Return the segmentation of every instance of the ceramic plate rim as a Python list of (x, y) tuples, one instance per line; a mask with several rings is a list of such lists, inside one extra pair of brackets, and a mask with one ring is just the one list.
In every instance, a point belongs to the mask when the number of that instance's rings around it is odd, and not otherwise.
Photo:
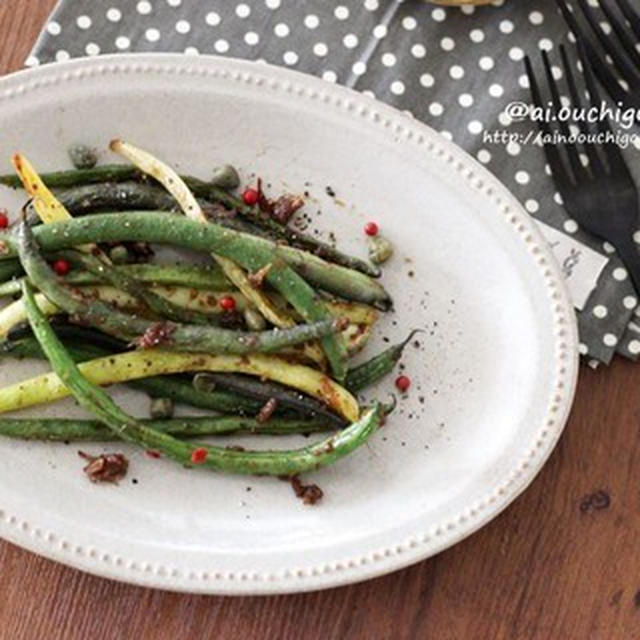
[(507, 507), (533, 480), (553, 450), (565, 426), (575, 393), (578, 369), (577, 331), (575, 317), (558, 265), (530, 216), (499, 180), (461, 149), (424, 124), (397, 110), (349, 89), (291, 70), (253, 62), (213, 56), (151, 53), (147, 54), (123, 54), (78, 59), (20, 71), (0, 78), (0, 106), (9, 100), (23, 97), (31, 91), (70, 82), (81, 82), (84, 77), (102, 74), (106, 79), (122, 73), (208, 75), (233, 83), (260, 84), (267, 83), (270, 90), (288, 93), (292, 99), (320, 99), (343, 118), (362, 118), (391, 132), (410, 144), (420, 144), (435, 162), (446, 162), (455, 169), (465, 181), (468, 189), (482, 192), (495, 202), (496, 214), (519, 236), (545, 283), (553, 309), (556, 362), (553, 403), (535, 442), (516, 460), (506, 476), (481, 503), (482, 507), (440, 524), (433, 536), (418, 534), (409, 541), (398, 541), (396, 545), (369, 555), (342, 559), (316, 567), (285, 568), (278, 574), (199, 574), (187, 568), (177, 572), (161, 566), (148, 573), (133, 567), (144, 566), (144, 558), (135, 558), (117, 566), (98, 553), (93, 558), (80, 553), (66, 532), (36, 534), (48, 528), (44, 524), (24, 521), (18, 514), (8, 513), (0, 507), (0, 535), (9, 541), (54, 560), (102, 576), (144, 586), (197, 593), (222, 594), (267, 594), (300, 592), (343, 585), (388, 573), (427, 558), (458, 542), (480, 528)]

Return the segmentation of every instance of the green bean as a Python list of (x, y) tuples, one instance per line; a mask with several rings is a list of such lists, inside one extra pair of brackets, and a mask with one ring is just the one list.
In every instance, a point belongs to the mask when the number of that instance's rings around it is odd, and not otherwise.
[[(142, 424), (158, 431), (182, 438), (198, 438), (202, 437), (245, 433), (250, 434), (278, 435), (309, 434), (330, 431), (331, 427), (327, 422), (320, 419), (308, 419), (273, 417), (268, 423), (262, 424), (255, 419), (235, 416), (223, 416), (221, 417), (192, 417), (165, 419), (139, 420)], [(13, 419), (1, 418), (0, 423), (0, 435), (25, 440), (61, 441), (70, 442), (82, 441), (103, 442), (118, 440), (113, 432), (96, 420), (68, 419)]]
[(360, 365), (349, 370), (345, 380), (345, 387), (354, 394), (373, 384), (391, 372), (400, 359), (405, 347), (415, 334), (422, 330), (413, 330), (403, 342), (392, 346)]
[(263, 403), (236, 394), (223, 391), (202, 392), (195, 389), (190, 380), (178, 375), (172, 376), (158, 376), (127, 382), (127, 386), (146, 393), (152, 397), (167, 397), (178, 403), (202, 409), (206, 409), (226, 414), (246, 416), (257, 415)]
[[(234, 260), (246, 269), (256, 271), (279, 258), (284, 260), (312, 285), (344, 298), (374, 305), (387, 310), (391, 305), (391, 299), (383, 287), (374, 280), (359, 272), (326, 262), (314, 255), (296, 248), (277, 244), (268, 240), (227, 229), (215, 224), (202, 225), (181, 216), (168, 216), (162, 212), (141, 211), (143, 212), (108, 213), (96, 214), (90, 217), (38, 226), (33, 229), (39, 244), (47, 252), (93, 242), (145, 241), (162, 244), (171, 244), (185, 248), (208, 253), (214, 252)], [(9, 233), (0, 235), (0, 258), (11, 258), (16, 255), (14, 235)]]
[[(58, 199), (73, 216), (81, 216), (101, 211), (150, 210), (179, 211), (179, 205), (170, 193), (158, 186), (156, 182), (151, 183), (128, 181), (126, 182), (109, 182), (76, 186), (63, 189), (55, 189), (54, 194)], [(200, 199), (201, 206), (206, 209), (208, 214), (220, 221), (227, 219), (232, 223), (236, 218), (217, 203), (211, 203), (207, 200)], [(249, 224), (246, 227), (260, 231), (260, 227)]]
[[(149, 264), (132, 264), (112, 266), (113, 270), (152, 286), (181, 286), (199, 290), (220, 291), (230, 291), (234, 286), (228, 281), (217, 265), (168, 265), (147, 263)], [(65, 283), (78, 286), (99, 284), (100, 279), (91, 273), (78, 269), (70, 271), (63, 279)], [(18, 279), (14, 278), (5, 282), (0, 283), (0, 297), (12, 295), (20, 293), (21, 284)], [(18, 260), (0, 261), (0, 279), (2, 279), (4, 265), (11, 268), (7, 269), (8, 278), (23, 272)]]
[[(42, 179), (49, 188), (54, 189), (74, 187), (85, 185), (109, 182), (121, 182), (133, 180), (145, 180), (145, 175), (134, 166), (123, 164), (108, 164), (86, 169), (76, 169), (51, 172), (40, 174)], [(15, 188), (21, 188), (22, 184), (18, 176), (13, 174), (0, 175), (0, 184)], [(204, 185), (211, 184), (200, 180), (196, 180), (196, 195), (201, 196), (207, 194)]]
[[(156, 185), (142, 182), (111, 182), (85, 185), (54, 190), (54, 193), (60, 203), (75, 217), (101, 212), (136, 210), (158, 210), (177, 213), (180, 209), (179, 205), (170, 193)], [(239, 231), (272, 239), (280, 239), (279, 235), (275, 237), (266, 230), (239, 216), (235, 216), (218, 203), (212, 203), (207, 200), (197, 199), (207, 218), (223, 226)], [(25, 209), (30, 226), (40, 225), (40, 220), (33, 207), (33, 203), (28, 203)]]
[[(47, 187), (54, 188), (71, 187), (84, 184), (91, 184), (114, 181), (118, 182), (127, 180), (140, 179), (142, 174), (132, 166), (120, 164), (98, 166), (90, 169), (77, 169), (52, 172), (40, 174)], [(19, 177), (14, 174), (0, 175), (0, 184), (19, 189), (22, 185)]]
[(113, 265), (109, 265), (93, 255), (88, 253), (77, 251), (62, 251), (61, 256), (73, 263), (80, 266), (97, 278), (121, 290), (140, 301), (153, 312), (161, 317), (172, 321), (203, 325), (211, 323), (211, 317), (205, 314), (183, 308), (150, 290), (125, 271), (116, 269)]
[(93, 413), (97, 419), (121, 438), (139, 446), (156, 451), (186, 466), (198, 465), (211, 470), (242, 474), (291, 475), (317, 469), (332, 463), (350, 453), (365, 442), (378, 429), (381, 413), (380, 405), (376, 404), (365, 412), (360, 419), (349, 427), (317, 443), (301, 449), (288, 451), (240, 451), (218, 447), (185, 443), (169, 435), (145, 426), (124, 412), (102, 389), (91, 383), (84, 377), (55, 334), (35, 302), (32, 290), (28, 282), (23, 282), (23, 293), (30, 323), (35, 334), (53, 369), (83, 407)]
[(264, 238), (271, 241), (275, 240), (274, 236), (267, 231), (248, 221), (240, 216), (236, 216), (234, 211), (229, 211), (220, 205), (211, 203), (198, 199), (197, 201), (200, 205), (203, 212), (207, 220), (236, 231)]
[[(59, 338), (65, 342), (69, 342), (76, 348), (81, 349), (84, 345), (92, 352), (89, 358), (98, 357), (110, 353), (119, 353), (127, 350), (131, 347), (124, 342), (90, 327), (71, 324), (65, 317), (53, 316), (49, 320)], [(25, 340), (33, 340), (33, 333), (28, 322), (14, 326), (8, 333), (4, 342), (0, 343), (3, 350), (10, 351), (16, 343)]]
[[(0, 286), (5, 285), (9, 282), (12, 282), (11, 278), (18, 276), (23, 273), (22, 268), (18, 261), (12, 260), (0, 261), (0, 282), (3, 282)], [(15, 292), (19, 292), (19, 290)]]
[(0, 284), (0, 297), (4, 297), (11, 296), (18, 294), (21, 290), (21, 282), (22, 278), (15, 278), (15, 277), (10, 280), (5, 281)]
[[(221, 391), (202, 392), (194, 388), (190, 377), (177, 375), (151, 377), (127, 382), (128, 387), (147, 393), (152, 397), (167, 397), (178, 403), (228, 414), (253, 415), (259, 411), (263, 403), (237, 394)], [(72, 345), (67, 345), (67, 349), (77, 363), (109, 355), (110, 351), (93, 344), (82, 344), (78, 346), (78, 335), (75, 331), (65, 336), (72, 341)], [(2, 353), (16, 357), (27, 357), (41, 359), (46, 357), (33, 337), (13, 342), (9, 341), (2, 344)], [(64, 341), (65, 333), (61, 332)], [(56, 327), (56, 331), (60, 331), (60, 327)]]
[(256, 331), (256, 330), (260, 331), (265, 329), (267, 325), (266, 321), (262, 315), (254, 309), (248, 306), (243, 313), (243, 317), (246, 325), (248, 329)]
[(293, 410), (300, 414), (315, 417), (321, 417), (328, 423), (337, 428), (345, 427), (345, 421), (334, 413), (328, 410), (325, 404), (311, 397), (287, 388), (279, 384), (249, 377), (238, 374), (222, 373), (204, 373), (199, 373), (194, 377), (193, 384), (195, 388), (202, 391), (223, 389), (260, 400), (264, 403), (271, 400), (276, 400), (277, 407)]
[(122, 210), (134, 209), (141, 210), (149, 209), (162, 210), (172, 210), (177, 208), (176, 202), (168, 193), (154, 185), (137, 182), (106, 182), (106, 183), (86, 185), (54, 190), (55, 195), (58, 199), (73, 216), (80, 216), (100, 210), (111, 210), (115, 208)]
[[(85, 323), (100, 329), (109, 335), (128, 340), (139, 339), (144, 347), (156, 346), (160, 344), (164, 347), (189, 352), (204, 352), (243, 355), (251, 353), (277, 351), (284, 347), (316, 339), (340, 328), (342, 322), (332, 319), (323, 319), (311, 324), (297, 326), (291, 329), (260, 332), (239, 332), (208, 326), (166, 323), (158, 323), (121, 312), (99, 300), (86, 300), (58, 280), (40, 254), (34, 240), (32, 231), (23, 221), (19, 226), (17, 237), (21, 262), (32, 283), (39, 288), (46, 297), (61, 309)], [(40, 228), (46, 228), (52, 225), (44, 225)]]
[[(126, 386), (146, 393), (152, 397), (166, 397), (178, 403), (228, 414), (251, 415), (257, 414), (264, 403), (239, 394), (215, 390), (201, 391), (193, 387), (191, 376), (173, 375), (166, 375), (127, 381)], [(92, 337), (90, 344), (83, 343), (87, 335), (85, 327), (62, 326), (56, 326), (56, 332), (62, 339), (68, 351), (76, 362), (82, 362), (105, 356), (121, 349), (105, 348), (103, 344), (96, 344)], [(0, 355), (41, 359), (46, 358), (33, 336), (14, 341), (9, 340), (2, 344)], [(102, 340), (110, 337), (95, 331), (93, 332), (102, 336)], [(278, 410), (276, 414), (283, 413)]]
[[(196, 289), (216, 291), (228, 291), (233, 288), (217, 265), (191, 265), (183, 264), (175, 265), (153, 264), (133, 264), (115, 268), (142, 282), (157, 285), (170, 285), (190, 287)], [(68, 275), (72, 276), (73, 271)]]
[[(158, 210), (176, 213), (180, 211), (179, 205), (169, 193), (158, 186), (141, 182), (113, 182), (85, 185), (55, 190), (54, 193), (60, 203), (75, 217), (106, 211), (149, 210)], [(224, 226), (243, 232), (270, 237), (266, 231), (242, 218), (231, 214), (219, 204), (200, 199), (198, 202), (208, 218)], [(31, 202), (25, 206), (28, 223), (32, 226), (40, 225), (40, 220)]]

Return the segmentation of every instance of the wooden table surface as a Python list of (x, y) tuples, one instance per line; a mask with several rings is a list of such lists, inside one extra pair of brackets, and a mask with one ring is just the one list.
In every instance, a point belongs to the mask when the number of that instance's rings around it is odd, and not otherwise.
[[(583, 365), (575, 405), (566, 432), (547, 465), (524, 495), (489, 525), (457, 546), (411, 568), (354, 586), (295, 596), (236, 598), (181, 595), (130, 586), (94, 577), (47, 560), (0, 541), (0, 639), (99, 638), (103, 640), (127, 638), (297, 638), (312, 639), (347, 638), (528, 639), (640, 639), (640, 366), (620, 360), (596, 373)], [(19, 69), (55, 0), (1, 0), (0, 5), (0, 73)]]

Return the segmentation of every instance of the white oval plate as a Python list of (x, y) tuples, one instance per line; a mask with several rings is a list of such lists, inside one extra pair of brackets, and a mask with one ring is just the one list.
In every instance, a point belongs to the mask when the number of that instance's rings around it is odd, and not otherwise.
[[(116, 443), (105, 448), (125, 451), (131, 460), (129, 477), (117, 487), (92, 485), (83, 476), (76, 446), (0, 440), (0, 535), (22, 546), (80, 569), (133, 583), (185, 591), (234, 594), (290, 592), (328, 587), (368, 578), (406, 566), (454, 544), (493, 518), (529, 484), (555, 445), (567, 417), (575, 387), (577, 364), (575, 318), (555, 263), (530, 217), (495, 178), (450, 142), (408, 116), (358, 94), (300, 74), (263, 65), (210, 57), (140, 55), (81, 60), (23, 72), (0, 80), (1, 172), (10, 172), (9, 155), (19, 148), (42, 170), (69, 166), (65, 148), (76, 140), (104, 149), (114, 136), (129, 139), (194, 174), (208, 176), (213, 166), (228, 161), (272, 184), (272, 190), (309, 191), (312, 226), (333, 231), (345, 250), (365, 255), (363, 223), (376, 219), (397, 250), (382, 279), (396, 300), (396, 313), (385, 315), (365, 356), (384, 346), (382, 336), (397, 342), (416, 326), (426, 328), (420, 348), (408, 347), (404, 363), (415, 384), (387, 425), (362, 450), (312, 478), (324, 488), (326, 497), (318, 507), (302, 506), (286, 483), (267, 478), (231, 477), (187, 470)], [(39, 362), (0, 366), (0, 383), (21, 379), (44, 368)], [(146, 400), (119, 388), (115, 397), (141, 416), (146, 412)], [(82, 415), (70, 400), (45, 410), (48, 415)], [(23, 195), (2, 189), (0, 203), (16, 212)], [(276, 446), (301, 446), (303, 438), (278, 439)], [(389, 379), (375, 391), (384, 398), (394, 389)], [(242, 441), (250, 446), (266, 446), (256, 438)], [(100, 445), (82, 445), (91, 452), (104, 450)], [(337, 193), (335, 200), (325, 193), (327, 185)], [(100, 161), (114, 161), (106, 151)]]

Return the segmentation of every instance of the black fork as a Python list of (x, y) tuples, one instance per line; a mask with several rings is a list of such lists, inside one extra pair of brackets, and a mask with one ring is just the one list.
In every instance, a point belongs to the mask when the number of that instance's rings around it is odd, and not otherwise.
[[(616, 249), (632, 278), (636, 291), (640, 293), (640, 254), (632, 236), (638, 227), (638, 192), (610, 125), (606, 119), (598, 121), (594, 129), (581, 118), (575, 119), (581, 134), (585, 139), (579, 147), (565, 118), (557, 118), (562, 106), (558, 85), (554, 78), (548, 54), (543, 50), (542, 58), (556, 116), (553, 129), (550, 122), (540, 120), (539, 125), (545, 137), (561, 136), (562, 144), (548, 143), (543, 145), (555, 182), (569, 214), (587, 231), (611, 243)], [(584, 106), (565, 47), (560, 45), (562, 64), (573, 109), (582, 110)], [(586, 58), (586, 53), (579, 45), (578, 49), (589, 99), (588, 107), (594, 106), (599, 109), (601, 101), (593, 74)], [(525, 57), (525, 62), (533, 103), (544, 110), (543, 100), (529, 57)]]
[[(633, 8), (628, 0), (599, 0), (599, 5), (611, 28), (611, 34), (607, 34), (600, 25), (598, 16), (586, 0), (574, 0), (589, 26), (588, 28), (582, 26), (575, 12), (571, 10), (572, 5), (566, 0), (556, 0), (568, 26), (584, 48), (585, 55), (591, 64), (596, 75), (610, 96), (617, 102), (640, 109), (640, 54), (636, 48), (640, 41), (640, 14)], [(611, 59), (613, 64), (608, 64), (607, 57)]]

